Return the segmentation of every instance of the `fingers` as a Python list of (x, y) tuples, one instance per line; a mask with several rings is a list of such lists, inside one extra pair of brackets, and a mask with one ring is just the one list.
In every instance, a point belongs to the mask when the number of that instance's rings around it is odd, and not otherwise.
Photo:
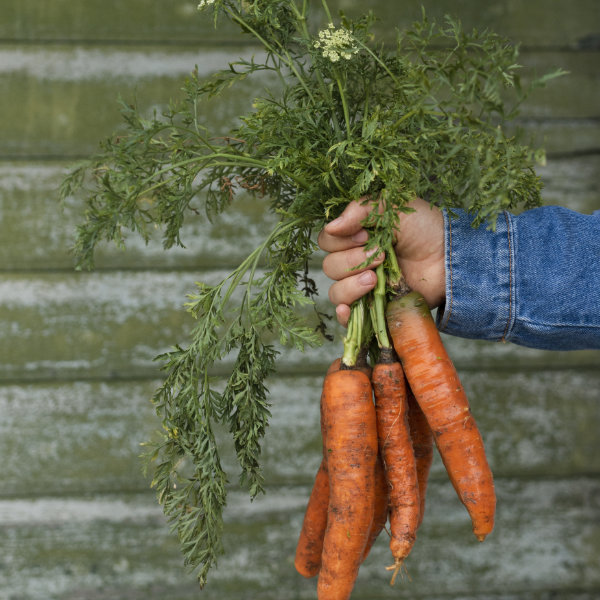
[(380, 252), (375, 257), (370, 265), (359, 269), (356, 268), (363, 263), (370, 257), (377, 253), (379, 249), (373, 249), (366, 252), (362, 246), (357, 247), (330, 253), (323, 259), (323, 271), (329, 278), (337, 281), (359, 273), (363, 272), (367, 269), (373, 269), (383, 262), (384, 257), (384, 253)]
[(350, 313), (350, 305), (374, 288), (376, 284), (376, 276), (373, 270), (383, 261), (384, 257), (383, 253), (376, 257), (370, 265), (361, 269), (355, 268), (364, 262), (378, 250), (374, 249), (366, 253), (363, 248), (368, 239), (368, 234), (362, 226), (362, 222), (369, 214), (372, 209), (372, 205), (368, 203), (363, 204), (358, 201), (353, 201), (347, 206), (339, 217), (325, 226), (319, 235), (317, 241), (320, 248), (328, 253), (323, 262), (323, 272), (336, 282), (329, 289), (329, 298), (336, 306), (336, 316), (339, 323), (346, 327)]
[(336, 306), (336, 316), (337, 320), (342, 326), (347, 327), (351, 311), (350, 306), (345, 304), (340, 304)]
[(362, 226), (362, 221), (367, 217), (371, 210), (371, 204), (362, 204), (358, 201), (352, 201), (347, 206), (339, 217), (327, 224), (319, 234), (318, 241), (320, 248), (328, 252), (334, 252), (362, 245), (367, 241), (368, 235)]
[(358, 201), (352, 201), (346, 207), (340, 216), (326, 225), (324, 229), (328, 233), (334, 236), (350, 236), (358, 232), (362, 227), (362, 221), (368, 216), (372, 209), (371, 203), (362, 203)]
[(354, 233), (347, 236), (341, 236), (330, 234), (325, 227), (319, 234), (317, 241), (318, 244), (321, 249), (328, 252), (337, 252), (364, 245), (368, 239), (368, 234), (366, 230), (361, 228)]
[(335, 282), (330, 286), (329, 293), (329, 298), (332, 303), (336, 305), (350, 305), (370, 291), (375, 287), (377, 280), (375, 272), (370, 269), (358, 274), (350, 276)]

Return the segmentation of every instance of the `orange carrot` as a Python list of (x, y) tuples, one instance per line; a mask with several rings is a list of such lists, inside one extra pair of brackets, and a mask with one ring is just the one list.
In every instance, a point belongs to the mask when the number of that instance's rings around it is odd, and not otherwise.
[(416, 465), (420, 503), (419, 520), (418, 525), (420, 526), (423, 520), (425, 509), (425, 502), (427, 485), (430, 468), (433, 460), (433, 435), (425, 417), (415, 398), (409, 385), (407, 383), (408, 417), (409, 425)]
[(375, 500), (373, 520), (367, 543), (362, 558), (363, 562), (367, 558), (373, 545), (386, 524), (388, 517), (389, 498), (388, 485), (381, 457), (382, 456), (378, 455), (375, 467)]
[(318, 600), (347, 600), (351, 594), (372, 526), (375, 500), (375, 467), (377, 456), (377, 440), (375, 410), (372, 400), (371, 382), (366, 374), (358, 370), (343, 369), (329, 375), (325, 380), (323, 392), (323, 407), (326, 430), (325, 434), (330, 488), (330, 496), (327, 527), (324, 540), (321, 568), (317, 588)]
[[(303, 576), (308, 578), (316, 576), (320, 569), (323, 543), (327, 522), (327, 514), (329, 503), (329, 478), (327, 468), (325, 440), (325, 424), (323, 412), (323, 390), (320, 402), (320, 419), (323, 448), (323, 458), (319, 467), (308, 502), (296, 550), (295, 561), (295, 568)], [(341, 359), (338, 358), (332, 362), (327, 371), (325, 378), (340, 368)]]
[(324, 535), (327, 523), (327, 513), (329, 502), (329, 478), (326, 463), (323, 459), (318, 470), (305, 513), (302, 527), (297, 545), (295, 559), (295, 568), (302, 576), (309, 578), (317, 575), (321, 566), (321, 559)]
[(372, 381), (375, 400), (379, 448), (382, 457), (389, 489), (390, 548), (394, 559), (392, 585), (404, 561), (410, 552), (415, 542), (420, 510), (419, 492), (416, 466), (408, 420), (407, 391), (402, 367), (391, 349), (382, 348), (380, 358), (373, 370)]
[[(321, 431), (324, 456), (316, 476), (306, 509), (302, 527), (296, 549), (295, 564), (296, 570), (305, 577), (310, 578), (318, 574), (321, 564), (321, 558), (323, 543), (327, 522), (327, 514), (329, 502), (329, 481), (326, 458), (325, 423), (323, 412), (323, 398), (321, 397), (320, 407), (321, 415)], [(375, 510), (378, 511), (376, 520), (374, 517), (373, 529), (371, 533), (372, 540), (365, 549), (364, 560), (369, 552), (371, 546), (385, 524), (387, 516), (387, 509), (382, 507), (382, 503), (388, 500), (381, 499), (379, 495), (381, 489), (383, 474), (377, 472), (379, 485)], [(332, 362), (327, 371), (326, 376), (340, 369), (341, 359), (337, 358)], [(370, 377), (371, 369), (362, 356), (362, 361), (358, 368)]]
[(475, 536), (481, 541), (493, 530), (496, 501), (492, 474), (488, 464), (481, 436), (473, 417), (464, 391), (454, 367), (444, 347), (426, 302), (421, 295), (413, 291), (388, 303), (386, 310), (386, 317), (395, 350), (401, 361), (411, 388), (433, 432), (436, 444), (453, 486), (470, 515)]

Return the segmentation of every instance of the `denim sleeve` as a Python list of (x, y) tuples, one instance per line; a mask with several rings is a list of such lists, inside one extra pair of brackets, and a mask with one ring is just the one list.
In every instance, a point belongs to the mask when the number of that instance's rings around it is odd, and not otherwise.
[(461, 337), (511, 342), (528, 347), (555, 350), (600, 349), (600, 211), (585, 215), (560, 207), (548, 206), (529, 210), (517, 216), (505, 212), (499, 216), (495, 231), (483, 227), (473, 229), (469, 214), (457, 210), (454, 218), (444, 213), (446, 244), (446, 303), (438, 310), (437, 323), (440, 331)]

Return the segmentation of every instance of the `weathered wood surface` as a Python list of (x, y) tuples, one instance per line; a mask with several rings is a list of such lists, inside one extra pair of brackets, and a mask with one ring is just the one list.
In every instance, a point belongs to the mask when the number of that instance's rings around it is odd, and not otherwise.
[[(0, 85), (4, 92), (0, 97), (0, 157), (78, 157), (95, 151), (98, 143), (121, 124), (117, 97), (147, 107), (149, 116), (153, 109), (181, 98), (182, 83), (197, 64), (200, 75), (207, 75), (241, 57), (250, 58), (257, 49), (226, 45), (207, 49), (171, 46), (159, 49), (151, 46), (112, 46), (104, 48), (86, 46), (8, 45), (0, 45)], [(563, 68), (571, 74), (552, 81), (547, 87), (534, 92), (521, 110), (521, 125), (537, 144), (544, 144), (549, 153), (566, 153), (584, 149), (597, 149), (600, 128), (598, 102), (600, 96), (597, 51), (563, 52), (535, 49), (522, 53), (523, 78)], [(235, 116), (250, 111), (253, 98), (261, 93), (254, 80), (243, 83), (218, 100), (209, 103), (203, 112), (212, 132), (224, 132)]]
[[(148, 483), (142, 475), (141, 442), (151, 440), (158, 426), (150, 399), (158, 384), (156, 380), (138, 381), (99, 381), (50, 382), (0, 385), (0, 456), (18, 457), (19, 460), (0, 462), (1, 498), (74, 495), (85, 493), (138, 492), (147, 489)], [(598, 450), (600, 369), (571, 368), (562, 370), (507, 372), (490, 369), (462, 372), (462, 380), (471, 402), (472, 409), (484, 436), (491, 466), (497, 478), (545, 478), (600, 476), (600, 454)], [(272, 418), (263, 446), (263, 464), (267, 483), (272, 486), (310, 484), (318, 467), (321, 453), (318, 400), (323, 376), (316, 375), (278, 376), (269, 382)], [(220, 443), (224, 465), (234, 481), (238, 468), (228, 435), (220, 434)], [(436, 459), (431, 478), (447, 482), (443, 465)]]
[[(196, 10), (198, 2), (194, 0), (173, 0), (166, 9), (162, 0), (88, 0), (84, 3), (67, 0), (55, 0), (41, 3), (37, 0), (0, 0), (0, 11), (3, 16), (0, 26), (0, 39), (20, 42), (31, 41), (128, 41), (159, 43), (217, 43), (229, 40), (238, 31), (225, 25), (215, 32), (210, 19), (199, 17)], [(399, 8), (397, 4), (386, 0), (371, 0), (368, 5), (381, 20), (383, 33), (391, 34), (395, 26), (403, 27), (420, 18), (422, 4), (430, 18), (441, 19), (447, 14), (460, 18), (466, 28), (490, 29), (530, 46), (570, 48), (587, 48), (598, 44), (597, 38), (600, 15), (597, 2), (593, 0), (532, 0), (522, 4), (509, 0), (423, 0), (408, 0)], [(349, 15), (362, 14), (365, 4), (356, 0), (334, 0), (329, 2), (333, 15), (340, 9)], [(313, 2), (316, 11), (320, 10), (320, 2)]]
[[(70, 198), (63, 208), (56, 201), (56, 192), (71, 163), (46, 161), (5, 161), (0, 163), (0, 262), (0, 271), (16, 271), (71, 270), (74, 265), (74, 258), (68, 249), (72, 246), (75, 230), (83, 214), (81, 198)], [(233, 268), (259, 244), (262, 236), (269, 230), (273, 220), (265, 217), (263, 201), (245, 197), (211, 223), (201, 216), (190, 214), (182, 232), (185, 249), (174, 247), (165, 253), (158, 235), (156, 241), (147, 245), (134, 235), (128, 238), (126, 252), (107, 244), (101, 247), (96, 256), (96, 268), (101, 269), (200, 269)], [(545, 167), (540, 167), (538, 171), (544, 182), (544, 204), (566, 205), (575, 210), (590, 213), (597, 208), (600, 195), (600, 153), (577, 157), (549, 158)], [(314, 257), (316, 266), (320, 258)]]
[[(315, 597), (315, 580), (303, 580), (293, 569), (294, 547), (309, 489), (305, 487), (270, 488), (267, 495), (250, 503), (243, 494), (231, 495), (224, 541), (226, 552), (202, 593), (184, 575), (178, 551), (150, 494), (113, 495), (109, 494), (79, 497), (0, 500), (1, 551), (0, 589), (16, 592), (4, 597), (52, 600), (202, 598), (236, 600), (307, 600)], [(389, 563), (389, 550), (383, 533), (361, 569), (352, 598), (358, 600), (396, 598), (511, 598), (527, 600), (534, 598), (580, 599), (600, 588), (600, 573), (597, 566), (600, 525), (598, 519), (600, 485), (597, 478), (580, 477), (571, 479), (502, 480), (497, 483), (499, 505), (496, 531), (481, 545), (473, 537), (466, 514), (447, 482), (432, 482), (429, 491), (429, 509), (406, 567), (412, 580), (400, 582), (392, 589), (384, 567)]]
[[(229, 271), (215, 270), (202, 272), (115, 271), (71, 276), (63, 273), (5, 274), (0, 280), (0, 309), (4, 318), (0, 321), (0, 377), (6, 380), (31, 381), (52, 379), (156, 377), (158, 367), (153, 358), (175, 344), (187, 345), (194, 320), (182, 309), (187, 294), (194, 291), (194, 282), (200, 280), (208, 284), (220, 281)], [(567, 366), (600, 367), (600, 358), (595, 351), (559, 352), (542, 351), (509, 344), (480, 342), (445, 336), (449, 352), (459, 368), (559, 368)], [(339, 327), (331, 325), (338, 345), (327, 344), (302, 354), (282, 347), (279, 365), (283, 371), (323, 372), (323, 366), (331, 361), (332, 352), (339, 352), (342, 332)], [(327, 284), (325, 276), (316, 275), (316, 282), (325, 291)], [(215, 375), (232, 366), (229, 360), (224, 360)], [(328, 303), (323, 303), (322, 308), (331, 312)]]
[[(235, 485), (237, 468), (226, 436), (219, 436), (232, 483), (225, 538), (226, 552), (202, 594), (181, 564), (180, 553), (141, 471), (140, 446), (159, 427), (150, 400), (159, 376), (154, 356), (176, 342), (185, 343), (191, 321), (181, 307), (197, 279), (217, 280), (253, 248), (267, 226), (259, 202), (239, 202), (240, 217), (226, 215), (212, 226), (193, 218), (185, 227), (186, 248), (163, 252), (160, 244), (129, 240), (126, 253), (107, 246), (99, 253), (97, 273), (74, 273), (68, 249), (81, 209), (80, 198), (70, 198), (62, 213), (57, 210), (56, 189), (71, 160), (89, 153), (120, 124), (116, 97), (135, 98), (149, 113), (178, 95), (182, 80), (196, 64), (205, 75), (237, 58), (257, 51), (229, 28), (216, 30), (196, 12), (197, 1), (117, 0), (0, 0), (0, 323), (0, 580), (0, 600), (152, 600), (200, 598), (302, 600), (315, 597), (315, 581), (304, 581), (293, 572), (292, 557), (305, 503), (319, 459), (318, 396), (323, 367), (339, 349), (340, 329), (334, 327), (337, 343), (302, 354), (283, 352), (280, 373), (270, 384), (273, 416), (263, 449), (268, 494), (253, 503)], [(436, 456), (425, 521), (408, 568), (412, 581), (388, 587), (388, 552), (383, 535), (361, 571), (353, 599), (396, 598), (483, 600), (591, 600), (600, 597), (600, 358), (599, 352), (545, 352), (503, 344), (482, 343), (445, 336), (482, 430), (496, 479), (499, 502), (496, 530), (482, 546), (473, 540), (468, 521)], [(544, 201), (587, 212), (600, 208), (600, 4), (595, 0), (460, 0), (423, 1), (431, 18), (450, 12), (469, 27), (489, 27), (522, 43), (521, 64), (540, 73), (560, 66), (571, 73), (535, 94), (523, 108), (521, 125), (550, 151), (548, 164), (539, 170), (546, 184)], [(205, 109), (205, 120), (224, 130), (261, 90), (248, 86)], [(419, 17), (421, 2), (397, 3), (375, 0), (368, 4), (382, 17), (381, 30), (390, 40), (392, 29)], [(364, 3), (342, 0), (334, 4), (351, 13), (364, 9)], [(325, 278), (318, 274), (322, 307), (327, 309)]]

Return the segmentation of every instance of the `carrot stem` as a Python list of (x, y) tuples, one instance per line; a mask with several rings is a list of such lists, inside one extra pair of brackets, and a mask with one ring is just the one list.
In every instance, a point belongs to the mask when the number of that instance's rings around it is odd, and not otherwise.
[(386, 249), (384, 265), (387, 277), (387, 283), (388, 289), (394, 297), (401, 297), (411, 291), (406, 282), (403, 275), (397, 260), (397, 256), (392, 245)]
[(383, 263), (376, 268), (377, 282), (376, 286), (373, 291), (372, 301), (369, 306), (371, 321), (378, 344), (380, 348), (391, 348), (391, 343), (388, 335), (385, 315), (386, 299), (386, 279), (385, 266)]
[(347, 330), (347, 334), (344, 339), (344, 349), (342, 357), (342, 368), (354, 368), (356, 365), (358, 354), (366, 341), (365, 337), (365, 314), (366, 310), (364, 297), (352, 304)]

